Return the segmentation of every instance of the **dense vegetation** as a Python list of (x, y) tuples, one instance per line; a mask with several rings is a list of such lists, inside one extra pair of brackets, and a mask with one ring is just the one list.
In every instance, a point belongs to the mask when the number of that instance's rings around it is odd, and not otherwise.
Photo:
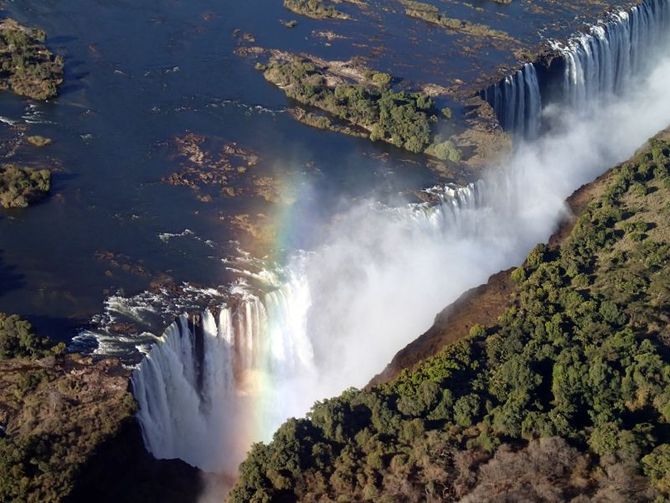
[(62, 343), (54, 346), (48, 339), (35, 335), (29, 322), (20, 318), (18, 315), (10, 315), (0, 312), (0, 360), (4, 360), (17, 357), (26, 358), (41, 358), (53, 354), (59, 354), (63, 352), (64, 348)]
[(317, 19), (323, 19), (327, 18), (336, 19), (348, 19), (347, 15), (321, 0), (284, 0), (284, 6), (288, 9), (296, 13)]
[(46, 35), (43, 31), (22, 26), (12, 19), (5, 19), (0, 22), (0, 89), (10, 89), (17, 94), (27, 96), (34, 99), (43, 100), (56, 96), (58, 86), (63, 82), (63, 57), (53, 55), (45, 46)]
[(133, 416), (136, 406), (128, 387), (128, 373), (114, 360), (95, 361), (78, 355), (65, 355), (63, 344), (54, 344), (34, 333), (30, 324), (17, 316), (0, 313), (0, 501), (9, 503), (77, 501), (87, 502), (93, 500), (101, 502), (133, 501), (142, 502), (156, 501), (185, 503), (197, 499), (198, 476), (195, 470), (178, 461), (156, 461), (144, 450), (138, 426)]
[(326, 115), (307, 111), (299, 107), (289, 109), (289, 113), (297, 120), (315, 128), (338, 132), (352, 136), (367, 138), (368, 136), (364, 131), (348, 126), (339, 124)]
[(49, 192), (51, 183), (51, 175), (49, 170), (45, 169), (34, 169), (8, 164), (0, 167), (0, 205), (6, 208), (19, 207), (26, 207), (31, 203), (36, 201), (44, 197)]
[(485, 25), (474, 23), (464, 20), (456, 19), (449, 17), (446, 13), (440, 12), (438, 8), (430, 4), (413, 0), (400, 0), (405, 7), (405, 11), (406, 15), (432, 23), (454, 31), (461, 32), (468, 35), (480, 37), (489, 37), (500, 41), (513, 42), (514, 40), (511, 36), (504, 32), (492, 29)]
[(583, 212), (560, 247), (537, 246), (511, 275), (516, 285), (510, 306), (493, 326), (475, 326), (468, 337), (448, 347), (413, 370), (404, 370), (395, 381), (364, 391), (352, 389), (338, 397), (316, 404), (306, 419), (290, 419), (277, 432), (269, 445), (256, 444), (241, 467), (241, 478), (232, 493), (230, 501), (454, 501), (567, 501), (579, 496), (604, 501), (661, 501), (670, 494), (670, 143), (654, 140), (650, 148), (613, 172), (602, 184), (599, 194)]
[(32, 363), (18, 360), (2, 362), (0, 381), (3, 387), (0, 399), (0, 415), (6, 435), (0, 435), (0, 502), (60, 502), (75, 486), (76, 476), (98, 445), (115, 434), (126, 420), (130, 420), (135, 409), (132, 396), (126, 392), (123, 377), (110, 388), (91, 366), (70, 359), (59, 358)]
[[(371, 140), (386, 142), (414, 153), (424, 152), (444, 160), (456, 160), (455, 146), (448, 142), (432, 144), (434, 139), (430, 127), (437, 122), (439, 113), (432, 98), (423, 94), (394, 91), (390, 86), (392, 78), (386, 73), (372, 72), (360, 78), (360, 82), (353, 83), (332, 75), (327, 75), (315, 63), (303, 58), (292, 57), (288, 58), (272, 58), (264, 70), (265, 78), (279, 87), (291, 98), (329, 113), (346, 123), (365, 130)], [(328, 127), (329, 123), (318, 127)]]

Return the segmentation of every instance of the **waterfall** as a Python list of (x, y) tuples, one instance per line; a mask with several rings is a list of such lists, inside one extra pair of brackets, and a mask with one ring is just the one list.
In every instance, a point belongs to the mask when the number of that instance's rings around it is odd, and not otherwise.
[(534, 64), (528, 63), (519, 70), (483, 92), (483, 98), (491, 104), (502, 127), (516, 135), (529, 139), (537, 137), (539, 131), (542, 102), (537, 73)]
[(544, 62), (527, 63), (519, 70), (481, 92), (481, 96), (492, 106), (503, 129), (528, 140), (536, 138), (542, 127), (542, 117), (543, 105), (554, 104), (585, 114), (591, 113), (594, 107), (621, 95), (635, 84), (636, 76), (648, 70), (658, 55), (653, 50), (667, 40), (670, 27), (670, 3), (666, 0), (646, 0), (628, 10), (611, 13), (608, 18), (589, 27), (587, 32), (574, 35), (565, 43), (554, 41), (549, 43), (557, 57), (547, 66)]
[[(233, 474), (252, 441), (267, 440), (276, 427), (289, 416), (303, 416), (314, 401), (341, 393), (347, 386), (362, 386), (401, 348), (430, 327), (433, 316), (467, 290), (485, 282), (490, 275), (519, 263), (536, 242), (545, 242), (566, 210), (564, 200), (578, 187), (631, 155), (645, 140), (667, 125), (670, 109), (666, 83), (670, 75), (670, 60), (660, 58), (654, 75), (639, 78), (640, 91), (603, 104), (568, 128), (540, 137), (531, 144), (522, 143), (502, 167), (488, 171), (486, 181), (464, 187), (436, 187), (425, 191), (430, 202), (389, 208), (373, 203), (354, 204), (332, 221), (318, 247), (307, 254), (297, 254), (281, 269), (255, 272), (254, 283), (236, 285), (216, 312), (207, 309), (196, 317), (182, 316), (166, 330), (133, 374), (132, 380), (145, 442), (156, 458), (179, 457), (206, 470)], [(532, 99), (517, 89), (533, 84), (531, 68), (514, 75), (516, 101), (523, 94), (524, 116), (528, 125), (529, 109), (539, 108), (539, 93)], [(640, 38), (643, 24), (640, 17), (633, 32)]]
[(628, 11), (622, 11), (611, 14), (611, 19), (591, 26), (589, 32), (572, 37), (567, 44), (553, 43), (553, 47), (562, 55), (564, 62), (562, 89), (562, 101), (576, 110), (588, 110), (599, 103), (613, 96), (619, 96), (634, 85), (636, 76), (648, 69), (656, 55), (652, 49), (659, 46), (667, 35), (670, 20), (669, 3), (665, 0), (646, 0)]
[(248, 446), (246, 439), (255, 439), (270, 427), (275, 428), (284, 418), (281, 405), (272, 394), (272, 383), (276, 380), (289, 380), (294, 376), (304, 377), (314, 372), (313, 353), (303, 325), (310, 297), (301, 285), (289, 282), (284, 287), (266, 294), (263, 300), (254, 295), (239, 291), (235, 306), (223, 305), (215, 318), (210, 308), (195, 316), (181, 315), (170, 326), (132, 374), (133, 393), (139, 405), (138, 415), (146, 447), (156, 458), (180, 458), (207, 471), (234, 473)]
[[(219, 473), (234, 473), (251, 440), (268, 439), (264, 434), (274, 431), (288, 415), (304, 413), (305, 396), (308, 404), (319, 397), (300, 393), (300, 387), (315, 379), (317, 362), (308, 328), (311, 304), (310, 285), (299, 259), (288, 272), (265, 272), (255, 278), (265, 282), (268, 290), (265, 294), (251, 293), (248, 287), (237, 285), (231, 291), (233, 300), (221, 306), (217, 317), (207, 308), (196, 316), (180, 315), (166, 330), (132, 374), (133, 391), (139, 406), (138, 416), (147, 448), (157, 458), (180, 458), (207, 471)], [(462, 215), (479, 205), (478, 184), (464, 187), (434, 187), (425, 191), (438, 204), (420, 203), (394, 209), (374, 206), (370, 210), (380, 212), (409, 229), (432, 235), (468, 222)]]

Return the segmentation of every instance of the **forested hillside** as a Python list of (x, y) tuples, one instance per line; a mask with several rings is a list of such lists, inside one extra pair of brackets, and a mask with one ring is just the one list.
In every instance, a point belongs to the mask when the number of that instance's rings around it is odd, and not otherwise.
[(504, 494), (513, 501), (662, 501), (670, 496), (670, 177), (670, 135), (656, 138), (632, 160), (618, 167), (593, 190), (593, 201), (584, 209), (559, 246), (538, 245), (511, 275), (515, 285), (509, 307), (492, 326), (475, 325), (467, 338), (449, 346), (414, 369), (404, 371), (394, 380), (366, 391), (349, 390), (339, 397), (316, 404), (306, 419), (290, 419), (279, 429), (270, 445), (256, 444), (241, 468), (241, 477), (231, 496), (231, 501), (491, 501)]

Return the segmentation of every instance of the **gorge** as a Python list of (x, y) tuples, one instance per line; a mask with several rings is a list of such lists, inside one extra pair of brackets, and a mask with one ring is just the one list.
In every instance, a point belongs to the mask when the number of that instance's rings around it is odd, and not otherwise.
[(548, 67), (532, 62), (483, 93), (507, 130), (533, 141), (519, 141), (513, 154), (478, 182), (466, 187), (437, 187), (426, 190), (434, 202), (386, 207), (371, 201), (355, 204), (332, 221), (321, 244), (311, 251), (296, 253), (284, 266), (250, 274), (231, 289), (230, 299), (216, 310), (206, 310), (199, 316), (183, 316), (170, 326), (132, 375), (146, 447), (158, 458), (180, 458), (203, 469), (232, 479), (251, 442), (266, 441), (286, 418), (303, 416), (314, 401), (338, 394), (350, 386), (361, 387), (391, 360), (392, 355), (428, 327), (433, 316), (466, 290), (484, 282), (491, 274), (519, 263), (535, 243), (545, 241), (566, 212), (564, 200), (572, 191), (630, 155), (646, 140), (668, 124), (670, 103), (663, 85), (670, 76), (670, 62), (665, 55), (670, 18), (665, 0), (650, 0), (612, 17), (564, 44), (554, 44), (557, 52)]

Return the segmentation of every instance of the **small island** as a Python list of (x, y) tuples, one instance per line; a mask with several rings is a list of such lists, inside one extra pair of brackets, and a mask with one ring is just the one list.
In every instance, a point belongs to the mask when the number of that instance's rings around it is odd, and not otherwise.
[(0, 166), (0, 206), (7, 208), (23, 208), (33, 203), (38, 201), (47, 195), (50, 189), (51, 183), (51, 172), (47, 169), (33, 169), (10, 164)]
[(14, 20), (8, 18), (0, 21), (0, 89), (10, 90), (16, 94), (38, 100), (44, 100), (55, 97), (59, 86), (63, 81), (63, 71), (64, 63), (62, 57), (54, 54), (45, 47), (46, 36), (44, 32), (38, 29), (25, 27)]
[[(516, 42), (516, 40), (508, 34), (499, 30), (495, 30), (485, 25), (475, 23), (450, 17), (431, 4), (412, 0), (400, 0), (405, 8), (405, 12), (407, 16), (419, 19), (466, 35), (478, 37), (488, 37), (497, 41), (511, 43)], [(505, 3), (505, 0), (495, 0), (501, 3)]]
[(284, 0), (284, 6), (292, 12), (315, 19), (338, 19), (343, 20), (350, 19), (348, 15), (336, 9), (322, 0)]
[(442, 160), (460, 161), (460, 153), (453, 143), (435, 134), (436, 124), (441, 120), (447, 120), (452, 115), (449, 109), (439, 110), (431, 96), (425, 93), (394, 90), (392, 86), (393, 77), (387, 73), (374, 71), (352, 62), (325, 61), (318, 58), (273, 51), (267, 65), (258, 64), (258, 68), (263, 71), (265, 79), (279, 87), (290, 98), (304, 105), (325, 111), (344, 125), (337, 125), (330, 118), (298, 110), (291, 115), (312, 126), (369, 138), (373, 141), (382, 141), (413, 153), (424, 153)]

